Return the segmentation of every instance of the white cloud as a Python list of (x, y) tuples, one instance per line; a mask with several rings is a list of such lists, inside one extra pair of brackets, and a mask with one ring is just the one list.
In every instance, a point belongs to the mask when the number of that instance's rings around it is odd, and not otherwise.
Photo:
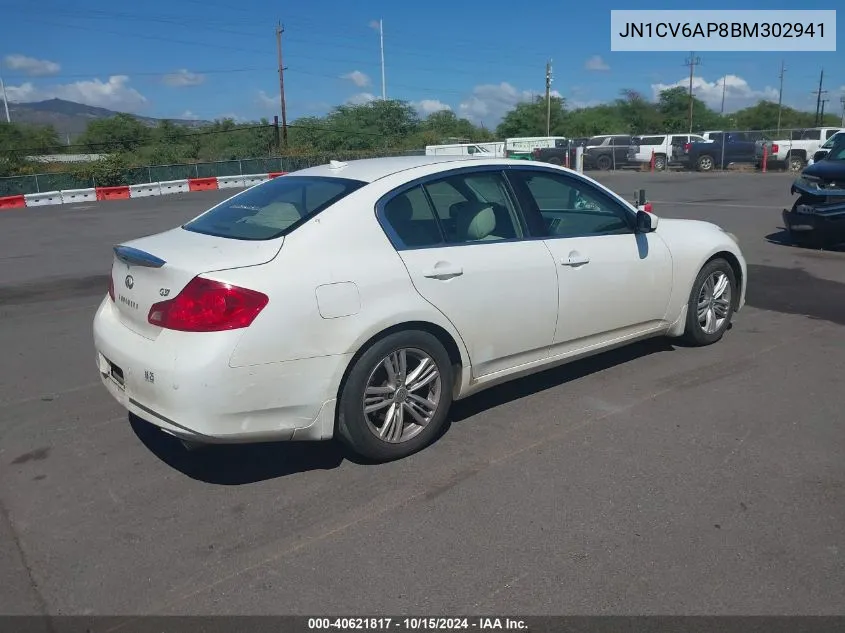
[(359, 93), (347, 99), (347, 103), (353, 105), (363, 105), (370, 102), (377, 100), (377, 97), (371, 93), (363, 92), (364, 93)]
[(280, 97), (270, 97), (264, 90), (260, 90), (257, 95), (256, 99), (257, 103), (262, 109), (267, 110), (274, 111), (280, 108)]
[(30, 76), (37, 77), (54, 75), (58, 73), (61, 68), (59, 64), (48, 60), (42, 60), (18, 54), (8, 55), (4, 59), (6, 67), (12, 70), (19, 70)]
[[(541, 94), (535, 91), (519, 90), (507, 82), (496, 84), (477, 85), (473, 90), (471, 96), (461, 102), (459, 106), (459, 115), (477, 124), (482, 122), (488, 127), (497, 125), (505, 114), (521, 102), (530, 101)], [(552, 90), (551, 95), (558, 98), (562, 96), (557, 90)]]
[(205, 81), (206, 77), (205, 75), (190, 72), (186, 69), (181, 69), (173, 73), (165, 75), (162, 80), (167, 85), (173, 87), (189, 87), (201, 85)]
[(605, 62), (601, 56), (595, 55), (586, 60), (585, 65), (585, 69), (592, 71), (609, 71), (610, 69), (609, 65)]
[(412, 106), (422, 115), (425, 116), (437, 112), (447, 110), (451, 111), (452, 108), (447, 104), (437, 99), (424, 99), (417, 102), (412, 102)]
[(371, 78), (367, 75), (360, 71), (356, 70), (341, 76), (341, 78), (345, 79), (350, 81), (360, 88), (363, 88), (371, 85)]
[[(755, 104), (761, 100), (777, 101), (778, 97), (778, 90), (769, 86), (759, 90), (753, 89), (745, 79), (735, 75), (727, 75), (712, 82), (707, 81), (701, 77), (693, 77), (693, 94), (710, 107), (717, 110), (721, 109), (724, 81), (725, 107), (726, 112), (735, 111)], [(681, 87), (688, 89), (690, 79), (684, 78), (672, 84), (655, 83), (651, 87), (655, 98), (659, 97), (661, 91), (672, 88)]]
[(186, 120), (194, 120), (199, 119), (198, 115), (189, 110), (186, 110), (181, 114), (179, 118)]
[(148, 99), (135, 89), (128, 86), (130, 77), (123, 75), (110, 76), (107, 82), (95, 79), (44, 87), (35, 87), (32, 83), (28, 82), (18, 86), (6, 86), (7, 94), (10, 101), (21, 102), (41, 101), (55, 98), (127, 112), (137, 112), (148, 104)]

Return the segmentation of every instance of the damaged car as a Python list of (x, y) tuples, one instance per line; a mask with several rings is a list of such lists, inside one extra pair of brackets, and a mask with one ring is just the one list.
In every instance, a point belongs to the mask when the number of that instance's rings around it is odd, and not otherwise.
[(791, 195), (799, 194), (791, 210), (783, 209), (783, 221), (793, 243), (800, 246), (816, 248), (829, 248), (845, 242), (845, 137), (840, 137), (824, 158), (805, 169), (791, 187)]

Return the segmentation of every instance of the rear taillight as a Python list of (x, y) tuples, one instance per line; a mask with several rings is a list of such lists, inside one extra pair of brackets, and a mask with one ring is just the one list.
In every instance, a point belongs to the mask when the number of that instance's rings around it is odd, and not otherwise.
[(111, 300), (115, 302), (115, 291), (114, 286), (113, 275), (110, 274), (109, 279), (108, 293)]
[(779, 146), (776, 144), (772, 144), (771, 151), (771, 153), (775, 154), (779, 152)]
[(269, 301), (268, 297), (262, 293), (212, 280), (194, 277), (177, 296), (172, 299), (154, 304), (150, 309), (148, 316), (148, 322), (166, 329), (190, 332), (212, 332), (244, 328), (249, 326)]
[(691, 148), (692, 143), (685, 143), (684, 146), (684, 150), (685, 152), (689, 152)]
[(538, 158), (540, 154), (540, 150), (539, 148), (535, 148), (532, 152), (534, 158)]
[(643, 210), (648, 213), (652, 213), (653, 211), (652, 203), (648, 202), (643, 206)]

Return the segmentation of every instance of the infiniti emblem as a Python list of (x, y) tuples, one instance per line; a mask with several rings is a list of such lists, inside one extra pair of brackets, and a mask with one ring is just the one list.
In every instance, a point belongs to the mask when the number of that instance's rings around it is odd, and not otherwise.
[(134, 285), (134, 279), (131, 275), (127, 275), (125, 279), (125, 284), (128, 289), (132, 289)]

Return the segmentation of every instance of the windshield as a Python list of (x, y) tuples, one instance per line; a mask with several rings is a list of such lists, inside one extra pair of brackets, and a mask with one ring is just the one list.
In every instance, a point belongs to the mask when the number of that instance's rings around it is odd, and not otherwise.
[(845, 132), (838, 132), (832, 136), (822, 145), (821, 149), (830, 149), (838, 142), (845, 138)]
[(838, 139), (824, 160), (836, 160), (841, 161), (845, 160), (845, 135), (841, 135)]
[(215, 207), (182, 227), (187, 230), (213, 236), (244, 240), (269, 240), (285, 235), (307, 220), (366, 184), (357, 180), (323, 177), (283, 176), (250, 189)]

